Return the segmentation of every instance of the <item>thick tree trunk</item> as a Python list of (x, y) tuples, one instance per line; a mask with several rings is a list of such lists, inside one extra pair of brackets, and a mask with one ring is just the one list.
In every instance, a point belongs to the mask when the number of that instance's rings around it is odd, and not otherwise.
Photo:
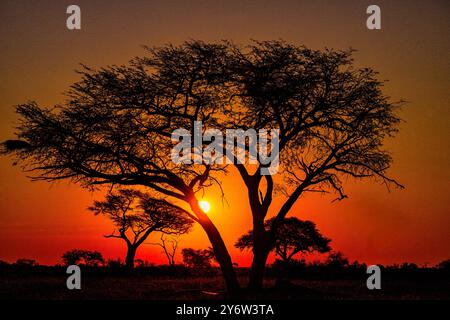
[(253, 219), (253, 258), (249, 276), (249, 281), (248, 288), (251, 290), (259, 290), (263, 288), (263, 283), (267, 259), (270, 252), (270, 240), (266, 231), (264, 227), (264, 219), (257, 217)]
[(248, 288), (251, 290), (259, 290), (263, 288), (263, 284), (266, 264), (269, 252), (266, 250), (258, 250), (253, 252), (254, 254), (250, 271)]
[(125, 263), (127, 269), (134, 269), (134, 264), (136, 252), (136, 247), (128, 245), (127, 248), (127, 252), (126, 256)]
[(233, 294), (237, 293), (240, 289), (240, 287), (232, 262), (231, 258), (224, 242), (219, 232), (208, 216), (202, 212), (196, 201), (191, 203), (191, 207), (196, 214), (199, 218), (199, 222), (205, 231), (208, 237), (213, 249), (216, 259), (220, 266), (226, 285), (228, 293)]
[(289, 275), (290, 259), (286, 257), (284, 257), (280, 262), (277, 272), (277, 277), (275, 286), (279, 287), (283, 287), (289, 284), (290, 283), (289, 279)]

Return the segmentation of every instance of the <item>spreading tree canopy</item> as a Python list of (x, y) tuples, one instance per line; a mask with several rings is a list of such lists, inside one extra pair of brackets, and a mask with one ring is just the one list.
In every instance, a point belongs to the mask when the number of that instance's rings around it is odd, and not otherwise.
[[(267, 257), (275, 242), (277, 230), (296, 202), (309, 192), (335, 192), (338, 200), (347, 198), (343, 182), (348, 178), (377, 180), (389, 186), (401, 186), (387, 174), (393, 158), (383, 146), (386, 139), (397, 132), (400, 120), (395, 111), (401, 103), (392, 102), (383, 92), (383, 83), (373, 69), (355, 67), (351, 50), (314, 50), (281, 41), (255, 42), (244, 48), (227, 42), (213, 43), (190, 41), (178, 46), (169, 45), (159, 48), (147, 48), (147, 56), (134, 59), (126, 66), (110, 66), (98, 69), (83, 67), (79, 72), (82, 80), (71, 86), (63, 103), (50, 107), (41, 107), (35, 101), (19, 105), (16, 109), (20, 119), (16, 140), (4, 142), (4, 151), (10, 153), (30, 171), (34, 179), (51, 181), (69, 179), (91, 189), (101, 185), (142, 186), (166, 198), (174, 205), (188, 204), (190, 217), (202, 226), (207, 234), (230, 291), (236, 290), (238, 285), (230, 256), (217, 228), (199, 206), (195, 194), (201, 189), (220, 182), (220, 174), (227, 168), (216, 164), (176, 164), (171, 161), (172, 131), (183, 127), (193, 134), (195, 121), (201, 121), (204, 129), (279, 129), (280, 169), (276, 177), (261, 174), (262, 163), (252, 166), (236, 163), (235, 167), (247, 189), (253, 224), (253, 259), (250, 275), (250, 288), (261, 288)], [(265, 228), (265, 222), (276, 190), (282, 192), (286, 201), (276, 210), (269, 230)]]

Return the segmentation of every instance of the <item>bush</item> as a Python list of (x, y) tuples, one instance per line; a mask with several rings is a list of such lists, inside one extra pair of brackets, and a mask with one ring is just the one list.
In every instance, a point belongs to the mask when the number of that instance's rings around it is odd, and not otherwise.
[(33, 259), (21, 258), (15, 262), (15, 265), (20, 266), (38, 266), (38, 265), (37, 261)]
[(214, 252), (210, 249), (198, 249), (198, 250), (190, 248), (186, 248), (182, 250), (183, 262), (187, 267), (199, 269), (211, 268), (211, 263), (214, 258)]
[(95, 267), (104, 264), (104, 259), (101, 253), (97, 251), (83, 250), (78, 249), (74, 249), (68, 251), (63, 254), (62, 259), (65, 265), (80, 265), (93, 266)]

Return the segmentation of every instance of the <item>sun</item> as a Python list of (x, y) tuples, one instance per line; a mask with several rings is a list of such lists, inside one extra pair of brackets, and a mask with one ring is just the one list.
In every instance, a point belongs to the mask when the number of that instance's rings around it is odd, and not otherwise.
[(203, 212), (208, 213), (210, 211), (211, 207), (211, 206), (209, 202), (205, 200), (202, 200), (198, 202), (198, 203), (200, 207), (203, 211)]

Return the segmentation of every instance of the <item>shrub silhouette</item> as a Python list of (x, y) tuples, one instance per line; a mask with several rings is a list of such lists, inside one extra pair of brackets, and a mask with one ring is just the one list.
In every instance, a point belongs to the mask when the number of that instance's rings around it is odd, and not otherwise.
[(83, 265), (95, 267), (104, 264), (104, 259), (101, 253), (97, 251), (84, 250), (78, 249), (74, 249), (66, 252), (62, 255), (62, 260), (65, 265)]
[(16, 260), (15, 265), (20, 266), (37, 266), (38, 264), (38, 262), (37, 261), (33, 259), (24, 258), (20, 258)]
[(201, 249), (185, 248), (181, 251), (183, 259), (183, 263), (188, 267), (196, 269), (211, 268), (211, 263), (214, 258), (214, 255), (211, 249)]

